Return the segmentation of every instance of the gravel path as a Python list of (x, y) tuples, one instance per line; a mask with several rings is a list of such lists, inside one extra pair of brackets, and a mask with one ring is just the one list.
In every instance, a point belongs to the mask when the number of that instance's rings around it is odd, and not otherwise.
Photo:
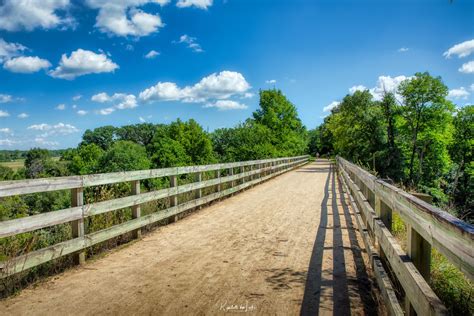
[(332, 168), (326, 160), (319, 160), (203, 209), (175, 223), (159, 228), (138, 241), (96, 260), (91, 260), (82, 267), (75, 268), (24, 290), (18, 295), (0, 302), (0, 315), (12, 315), (121, 314), (199, 315), (220, 314), (239, 310), (258, 315), (313, 315), (317, 314), (358, 315), (380, 313), (372, 280), (367, 271), (367, 258), (360, 235), (355, 228), (356, 223)]

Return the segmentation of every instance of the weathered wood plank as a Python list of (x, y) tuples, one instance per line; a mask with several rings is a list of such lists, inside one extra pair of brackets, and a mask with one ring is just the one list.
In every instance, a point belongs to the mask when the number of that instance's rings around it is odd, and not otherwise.
[(348, 192), (349, 201), (355, 214), (355, 216), (359, 231), (362, 237), (366, 251), (370, 259), (371, 266), (374, 272), (374, 275), (386, 305), (391, 315), (401, 316), (404, 315), (403, 309), (399, 302), (391, 281), (384, 268), (381, 260), (374, 251), (375, 247), (368, 232), (360, 213), (359, 208), (350, 193), (350, 190), (344, 178), (339, 171), (339, 178), (346, 192)]
[[(84, 213), (80, 218), (71, 222), (72, 234), (72, 238), (82, 238), (85, 234), (84, 217)], [(83, 206), (84, 202), (83, 189), (81, 188), (75, 188), (71, 190), (71, 206), (74, 207)], [(77, 264), (84, 264), (86, 255), (84, 251), (79, 251), (75, 256), (75, 260)]]
[[(6, 181), (0, 182), (0, 197), (51, 191), (71, 189), (73, 188), (93, 186), (148, 179), (206, 171), (213, 171), (219, 169), (224, 169), (233, 167), (248, 166), (271, 161), (282, 161), (286, 158), (277, 158), (275, 159), (257, 160), (241, 162), (196, 166), (179, 167), (133, 171), (75, 176), (52, 178)], [(295, 159), (306, 159), (310, 156), (299, 156)]]
[(446, 315), (447, 311), (444, 305), (432, 290), (413, 264), (410, 259), (384, 224), (378, 217), (357, 186), (349, 177), (346, 171), (342, 167), (341, 173), (351, 189), (354, 198), (361, 210), (365, 213), (368, 223), (372, 228), (377, 239), (391, 267), (396, 274), (398, 279), (414, 308), (419, 315)]
[[(392, 185), (380, 180), (373, 181), (374, 192), (378, 198), (391, 209), (397, 211), (405, 222), (409, 225), (424, 239), (446, 257), (468, 277), (472, 280), (474, 279), (474, 226), (467, 223), (434, 206), (427, 203)], [(342, 167), (356, 173), (356, 177), (361, 174), (366, 174), (366, 179), (374, 179), (367, 175), (367, 172), (357, 167), (359, 170), (354, 170), (354, 165), (341, 158), (337, 159)]]
[[(140, 180), (136, 180), (131, 182), (131, 194), (134, 195), (139, 195), (140, 193)], [(132, 207), (132, 218), (139, 218), (141, 215), (141, 206), (139, 205), (135, 205), (133, 206)], [(138, 230), (133, 231), (133, 234), (134, 238), (141, 238), (141, 229), (136, 229)]]
[[(93, 245), (121, 235), (175, 215), (198, 206), (203, 205), (222, 197), (239, 191), (257, 183), (264, 181), (272, 177), (275, 177), (289, 170), (289, 168), (278, 171), (263, 178), (261, 178), (250, 182), (246, 182), (231, 188), (202, 197), (167, 209), (131, 220), (126, 222), (88, 235), (63, 242), (14, 258), (4, 262), (0, 263), (0, 278), (4, 278), (8, 276), (28, 269), (49, 261), (71, 253), (83, 250)], [(307, 160), (301, 159), (290, 165), (294, 167), (305, 164)]]

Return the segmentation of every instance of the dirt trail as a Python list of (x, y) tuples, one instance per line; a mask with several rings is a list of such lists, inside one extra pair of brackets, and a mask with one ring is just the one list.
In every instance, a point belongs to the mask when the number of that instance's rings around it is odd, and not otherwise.
[(19, 295), (0, 302), (0, 315), (111, 314), (207, 315), (235, 312), (235, 308), (255, 314), (266, 315), (303, 315), (328, 314), (343, 315), (376, 314), (378, 308), (371, 279), (367, 275), (367, 260), (360, 235), (355, 229), (356, 224), (332, 169), (327, 161), (320, 160), (288, 173), (201, 210), (178, 222), (158, 229), (137, 242), (97, 260), (89, 261), (85, 266), (67, 271), (34, 287), (23, 290)]

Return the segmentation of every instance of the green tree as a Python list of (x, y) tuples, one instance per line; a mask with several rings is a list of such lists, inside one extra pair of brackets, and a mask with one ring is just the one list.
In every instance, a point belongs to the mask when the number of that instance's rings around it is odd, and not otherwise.
[(86, 130), (83, 136), (83, 140), (81, 145), (94, 144), (98, 145), (100, 147), (104, 150), (106, 150), (112, 145), (116, 138), (116, 127), (110, 126), (105, 126), (97, 128), (93, 130)]
[(120, 127), (115, 130), (116, 135), (118, 140), (124, 140), (131, 141), (138, 144), (142, 145), (146, 147), (151, 143), (157, 130), (157, 126), (150, 123), (141, 123), (143, 124), (128, 125)]
[(423, 73), (416, 73), (414, 78), (403, 81), (399, 87), (399, 93), (403, 98), (404, 104), (401, 108), (401, 118), (400, 122), (401, 142), (407, 158), (408, 172), (407, 183), (416, 186), (421, 182), (429, 186), (437, 186), (434, 180), (449, 168), (449, 158), (447, 147), (451, 139), (452, 128), (451, 124), (454, 107), (446, 98), (449, 90), (443, 83), (440, 77), (434, 78), (428, 72)]
[(474, 163), (473, 159), (474, 155), (474, 105), (467, 105), (457, 111), (454, 121), (454, 138), (449, 148), (450, 155), (453, 162), (453, 173), (451, 178), (449, 192), (450, 190), (451, 200), (458, 208), (460, 217), (467, 221), (472, 222), (474, 219), (473, 209), (474, 211)]
[(104, 150), (96, 144), (92, 143), (93, 144), (82, 145), (75, 149), (68, 152), (64, 154), (62, 158), (68, 162), (68, 167), (72, 174), (77, 175), (83, 175), (88, 174), (97, 173), (101, 171), (99, 165), (100, 159), (104, 154)]
[(147, 156), (145, 148), (138, 144), (128, 141), (116, 141), (101, 157), (99, 163), (100, 172), (115, 172), (124, 171), (141, 170), (150, 169), (151, 163)]
[(260, 108), (253, 113), (253, 117), (256, 123), (266, 126), (271, 132), (270, 138), (271, 142), (278, 151), (278, 155), (283, 156), (290, 156), (302, 154), (307, 151), (307, 143), (306, 130), (298, 116), (297, 109), (283, 94), (281, 90), (273, 89), (260, 91)]

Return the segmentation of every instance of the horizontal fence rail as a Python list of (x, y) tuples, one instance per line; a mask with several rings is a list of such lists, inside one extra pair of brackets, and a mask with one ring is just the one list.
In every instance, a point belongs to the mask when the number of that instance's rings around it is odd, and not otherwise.
[[(140, 237), (140, 228), (167, 218), (177, 219), (177, 215), (252, 186), (307, 163), (310, 156), (291, 157), (197, 166), (176, 167), (170, 168), (78, 176), (0, 182), (0, 198), (4, 197), (62, 190), (71, 190), (71, 204), (70, 208), (0, 222), (0, 239), (61, 224), (71, 223), (73, 239), (68, 240), (0, 262), (0, 278), (4, 278), (66, 255), (76, 253), (76, 261), (80, 263), (84, 262), (86, 248), (129, 232), (134, 232), (134, 237)], [(131, 195), (99, 202), (84, 204), (83, 190), (87, 187), (119, 183), (131, 182)], [(132, 208), (132, 219), (96, 232), (86, 234), (84, 230), (84, 220), (88, 217), (128, 207)], [(140, 180), (162, 178), (169, 177), (171, 187), (140, 194)], [(144, 216), (140, 216), (140, 205), (145, 203), (170, 198), (170, 207)], [(178, 175), (195, 174), (194, 182), (180, 185), (178, 181)], [(190, 192), (195, 192), (193, 200), (178, 204), (178, 195)], [(217, 171), (218, 177), (202, 181), (202, 172)], [(217, 192), (203, 195), (203, 189), (217, 186)], [(228, 184), (228, 188), (220, 190), (222, 184)], [(222, 170), (227, 170), (226, 176), (221, 176)], [(235, 173), (236, 168), (239, 172)]]
[[(472, 281), (474, 273), (474, 227), (458, 219), (446, 212), (378, 178), (354, 164), (349, 162), (341, 157), (337, 157), (337, 166), (341, 181), (346, 189), (350, 194), (350, 200), (356, 211), (360, 229), (367, 247), (374, 260), (371, 265), (376, 265), (383, 261), (390, 269), (405, 293), (405, 304), (406, 314), (413, 314), (413, 310), (419, 315), (434, 315), (447, 314), (446, 308), (430, 287), (428, 283), (430, 276), (431, 247), (435, 248), (464, 273)], [(404, 251), (391, 232), (392, 220), (392, 212), (397, 212), (404, 222), (407, 228), (407, 252)], [(384, 283), (387, 290), (381, 289), (386, 301), (392, 314), (400, 315), (401, 310), (394, 298), (392, 284), (387, 278), (383, 279), (378, 278), (378, 284)]]

